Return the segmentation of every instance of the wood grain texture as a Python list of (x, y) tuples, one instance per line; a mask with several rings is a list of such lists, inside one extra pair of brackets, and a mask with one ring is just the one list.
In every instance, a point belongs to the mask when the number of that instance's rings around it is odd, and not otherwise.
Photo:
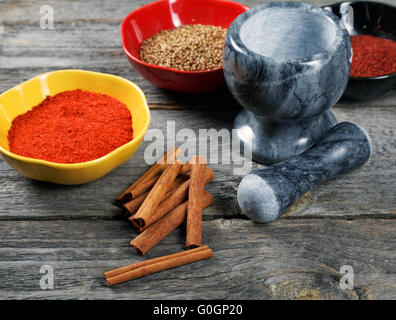
[[(0, 225), (0, 256), (0, 272), (3, 276), (0, 285), (0, 298), (67, 298), (156, 299), (160, 298), (173, 299), (267, 299), (271, 298), (318, 299), (352, 299), (395, 298), (396, 269), (395, 236), (396, 221), (378, 219), (375, 224), (366, 219), (346, 221), (328, 219), (316, 220), (308, 219), (280, 221), (266, 225), (257, 224), (251, 221), (234, 219), (228, 220), (219, 219), (203, 223), (203, 243), (213, 249), (215, 255), (209, 260), (158, 273), (111, 288), (106, 287), (103, 273), (115, 268), (183, 250), (185, 233), (183, 228), (179, 228), (164, 239), (143, 258), (137, 255), (128, 243), (134, 233), (127, 221), (99, 221), (5, 222)], [(339, 288), (340, 270), (341, 265), (352, 265), (355, 275), (355, 290), (343, 290)], [(54, 290), (41, 290), (39, 286), (40, 267), (46, 263), (54, 268)]]
[[(120, 25), (122, 21), (129, 12), (150, 1), (135, 0), (99, 1), (94, 0), (82, 1), (53, 0), (44, 2), (54, 8), (54, 30), (40, 30), (40, 16), (39, 9), (44, 4), (40, 0), (30, 1), (25, 0), (16, 2), (11, 0), (1, 2), (0, 12), (0, 91), (10, 88), (38, 74), (54, 70), (72, 68), (78, 68), (114, 74), (124, 77), (138, 84), (146, 94), (150, 104), (157, 105), (181, 105), (192, 108), (208, 107), (219, 108), (227, 108), (238, 105), (225, 89), (212, 93), (195, 96), (191, 100), (191, 96), (167, 91), (155, 87), (140, 77), (137, 73), (129, 64), (122, 50), (120, 32)], [(393, 96), (366, 103), (364, 104), (385, 106), (394, 105), (396, 92)], [(239, 2), (252, 6), (256, 6), (266, 2), (259, 0), (248, 0)], [(312, 1), (308, 0), (304, 2), (320, 5), (325, 5), (333, 2), (328, 0)], [(385, 0), (383, 2), (394, 3), (394, 0)]]
[[(396, 177), (396, 148), (394, 123), (396, 122), (396, 109), (388, 107), (338, 107), (333, 110), (339, 121), (353, 121), (366, 128), (372, 139), (373, 153), (369, 162), (363, 167), (347, 175), (328, 182), (312, 190), (303, 205), (298, 205), (286, 216), (287, 218), (304, 217), (320, 218), (327, 217), (338, 217), (342, 218), (365, 217), (395, 218), (396, 198), (394, 194)], [(47, 183), (38, 182), (22, 177), (6, 164), (4, 160), (0, 160), (0, 220), (19, 219), (81, 219), (86, 218), (121, 219), (121, 210), (112, 204), (115, 198), (144, 172), (148, 167), (144, 159), (144, 151), (151, 141), (146, 141), (129, 161), (100, 180), (81, 186), (60, 186)], [(153, 110), (151, 127), (167, 132), (166, 121), (175, 121), (176, 131), (185, 128), (192, 128), (199, 138), (199, 129), (212, 128), (218, 130), (232, 127), (233, 118), (239, 109), (229, 109), (227, 113), (216, 110)], [(214, 170), (214, 181), (208, 184), (206, 188), (215, 198), (215, 202), (204, 214), (203, 219), (208, 220), (220, 217), (240, 217), (241, 213), (236, 201), (236, 190), (242, 177), (234, 175), (233, 170), (240, 165), (210, 164), (211, 157), (208, 157), (208, 165)], [(221, 157), (223, 146), (226, 153), (230, 151), (229, 143), (220, 141), (218, 145), (207, 142), (209, 148)], [(200, 140), (191, 140), (189, 146), (198, 149)], [(251, 169), (258, 169), (260, 165), (253, 163)]]
[[(111, 289), (105, 285), (103, 272), (127, 264), (183, 250), (185, 230), (179, 228), (164, 239), (143, 258), (136, 255), (128, 242), (136, 235), (118, 207), (112, 204), (119, 194), (149, 168), (143, 153), (151, 141), (145, 141), (132, 159), (100, 180), (81, 186), (63, 186), (33, 181), (18, 174), (0, 158), (0, 299), (74, 298), (105, 299), (232, 299), (396, 299), (396, 257), (395, 253), (396, 211), (395, 183), (396, 179), (396, 94), (367, 102), (340, 101), (332, 110), (339, 121), (353, 121), (364, 127), (372, 138), (373, 152), (370, 160), (363, 168), (319, 186), (304, 196), (279, 220), (268, 225), (260, 225), (245, 219), (236, 202), (236, 189), (242, 177), (234, 174), (233, 170), (241, 165), (211, 163), (210, 156), (207, 163), (215, 173), (214, 181), (205, 188), (216, 198), (214, 204), (203, 212), (203, 242), (215, 250), (212, 259), (129, 282)], [(152, 108), (151, 128), (166, 132), (167, 124), (174, 122), (177, 131), (187, 128), (198, 134), (200, 129), (231, 129), (236, 114), (241, 108), (225, 89), (194, 96), (170, 92), (154, 87), (138, 75), (129, 64), (121, 48), (120, 23), (129, 12), (150, 1), (145, 0), (87, 1), (50, 0), (44, 2), (53, 6), (55, 13), (55, 30), (41, 30), (39, 26), (41, 0), (2, 0), (0, 4), (0, 93), (40, 73), (67, 68), (78, 68), (115, 74), (130, 79), (143, 89)], [(39, 290), (39, 267), (49, 263), (55, 270), (55, 290)], [(338, 269), (345, 264), (352, 265), (356, 274), (354, 290), (340, 290)], [(210, 150), (228, 158), (229, 141), (212, 142), (198, 136), (187, 145), (191, 147), (207, 142)], [(251, 6), (262, 4), (264, 0), (240, 1)], [(310, 1), (305, 2), (323, 5), (336, 1)], [(253, 163), (252, 170), (263, 166)], [(381, 0), (394, 5), (395, 0)]]

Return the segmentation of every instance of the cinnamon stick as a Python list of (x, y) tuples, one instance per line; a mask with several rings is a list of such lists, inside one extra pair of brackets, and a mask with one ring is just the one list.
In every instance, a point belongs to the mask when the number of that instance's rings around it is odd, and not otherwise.
[[(158, 207), (151, 216), (147, 216), (145, 222), (144, 227), (138, 229), (138, 231), (142, 231), (156, 221), (176, 207), (183, 202), (186, 198), (188, 194), (188, 190), (190, 183), (191, 179), (190, 178), (173, 191), (169, 192), (168, 193)], [(205, 182), (204, 180), (205, 185), (210, 182), (213, 178), (213, 171), (209, 168), (205, 166)], [(132, 216), (128, 219), (131, 220), (134, 225), (135, 226), (140, 224), (136, 221), (136, 216)]]
[(166, 167), (170, 163), (174, 163), (176, 158), (179, 156), (182, 150), (178, 148), (172, 148), (162, 157), (147, 171), (136, 181), (129, 187), (117, 198), (116, 203), (118, 206), (122, 206), (125, 202), (131, 201), (127, 199), (129, 198), (123, 199), (125, 195), (138, 185), (144, 181), (160, 174)]
[[(186, 217), (188, 201), (186, 201), (165, 215), (136, 237), (129, 243), (135, 248), (139, 254), (143, 255), (147, 252), (166, 236), (180, 225), (182, 224)], [(208, 191), (204, 190), (202, 201), (202, 206), (207, 207), (211, 205), (214, 200), (212, 195)]]
[(191, 164), (190, 162), (186, 162), (182, 167), (180, 171), (180, 174), (184, 175), (189, 174), (190, 174), (191, 170)]
[(147, 191), (136, 198), (124, 204), (123, 207), (127, 213), (131, 214), (129, 215), (134, 215), (137, 211), (146, 198), (149, 192), (150, 191)]
[[(141, 277), (157, 272), (169, 269), (187, 264), (209, 258), (213, 256), (213, 252), (210, 248), (206, 246), (169, 255), (154, 259), (148, 260), (142, 263), (141, 262), (127, 267), (120, 268), (128, 271), (120, 273), (120, 270), (118, 269), (105, 273), (105, 278), (108, 286), (110, 286)], [(113, 276), (108, 276), (112, 274), (117, 274)]]
[(206, 165), (206, 158), (199, 156), (194, 156), (191, 162), (191, 180), (189, 189), (188, 198), (187, 218), (186, 229), (186, 248), (192, 248), (197, 247), (201, 245), (201, 234), (202, 212), (202, 198), (204, 190), (206, 171), (205, 173)]
[[(150, 265), (168, 259), (168, 256), (162, 256), (160, 257), (154, 258), (149, 260), (141, 261), (140, 262), (125, 266), (109, 271), (105, 272), (104, 275), (106, 279), (114, 277), (129, 271), (137, 269), (141, 267)], [(171, 256), (176, 257), (184, 255), (185, 255), (189, 253), (189, 251), (194, 252), (192, 251), (197, 252), (203, 250), (209, 249), (210, 248), (206, 245), (194, 249), (192, 250), (187, 250), (176, 253)]]
[(132, 189), (132, 190), (124, 195), (123, 200), (124, 201), (130, 201), (136, 198), (147, 191), (151, 190), (151, 189), (159, 179), (160, 175), (158, 175), (148, 179), (147, 179), (143, 181)]
[[(138, 210), (141, 205), (142, 204), (149, 193), (149, 190), (130, 201), (124, 204), (123, 207), (130, 215), (134, 215)], [(169, 190), (165, 196), (164, 197), (165, 200), (170, 194), (171, 196), (172, 192), (186, 181), (186, 177), (181, 176), (179, 177), (178, 177), (174, 180), (169, 188)]]
[(137, 224), (141, 227), (145, 227), (145, 222), (148, 217), (153, 214), (156, 209), (169, 189), (172, 183), (176, 178), (179, 172), (182, 165), (178, 160), (174, 164), (170, 164), (165, 170), (160, 177), (136, 213), (135, 217)]

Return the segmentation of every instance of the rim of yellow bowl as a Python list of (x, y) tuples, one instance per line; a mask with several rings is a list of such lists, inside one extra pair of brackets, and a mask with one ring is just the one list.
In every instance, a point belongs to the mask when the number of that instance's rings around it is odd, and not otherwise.
[(131, 81), (122, 77), (106, 73), (77, 69), (64, 69), (60, 70), (52, 71), (40, 74), (25, 81), (11, 88), (0, 94), (0, 97), (8, 92), (13, 90), (17, 87), (22, 85), (37, 78), (56, 73), (62, 73), (73, 72), (86, 73), (102, 77), (102, 76), (119, 79), (127, 83), (136, 89), (140, 96), (143, 102), (147, 115), (146, 122), (144, 127), (139, 134), (130, 141), (119, 147), (115, 149), (109, 153), (99, 158), (92, 160), (84, 162), (74, 163), (69, 164), (52, 162), (50, 161), (32, 158), (21, 156), (7, 150), (0, 146), (0, 151), (6, 155), (17, 160), (59, 168), (66, 169), (71, 169), (79, 167), (88, 167), (103, 161), (111, 156), (111, 155), (127, 148), (138, 141), (144, 136), (150, 124), (151, 116), (148, 104), (145, 95), (141, 88)]

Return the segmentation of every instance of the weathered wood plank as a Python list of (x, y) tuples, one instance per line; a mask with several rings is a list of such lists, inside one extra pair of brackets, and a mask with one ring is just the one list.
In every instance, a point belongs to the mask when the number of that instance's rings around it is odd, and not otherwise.
[[(376, 220), (375, 224), (366, 219), (349, 221), (317, 220), (308, 219), (279, 221), (266, 225), (261, 225), (245, 220), (218, 220), (203, 223), (203, 243), (207, 244), (214, 250), (214, 257), (208, 260), (155, 274), (110, 288), (106, 287), (103, 272), (127, 264), (183, 250), (184, 244), (184, 229), (180, 228), (167, 237), (143, 257), (139, 257), (128, 244), (134, 234), (128, 222), (120, 221), (102, 221), (4, 222), (0, 224), (0, 273), (2, 277), (0, 284), (0, 299), (25, 298), (83, 298), (138, 299), (191, 299), (195, 298), (216, 299), (369, 299), (396, 299), (396, 260), (394, 231), (396, 227), (396, 220)], [(54, 290), (41, 290), (39, 286), (39, 267), (49, 263), (54, 269)], [(339, 286), (341, 265), (352, 265), (355, 275), (355, 290), (342, 290)]]
[[(147, 168), (144, 159), (145, 142), (132, 159), (102, 179), (83, 186), (62, 186), (32, 181), (19, 175), (0, 158), (0, 276), (0, 298), (40, 298), (191, 299), (244, 299), (291, 298), (396, 299), (395, 248), (396, 199), (394, 192), (396, 177), (396, 148), (394, 124), (396, 120), (396, 94), (375, 101), (354, 103), (341, 100), (333, 110), (339, 121), (354, 121), (367, 129), (373, 140), (373, 154), (369, 163), (363, 168), (312, 190), (283, 219), (268, 225), (261, 225), (242, 219), (217, 219), (242, 217), (235, 198), (236, 189), (241, 177), (233, 175), (231, 165), (211, 165), (215, 172), (215, 181), (207, 187), (216, 199), (214, 205), (205, 210), (203, 241), (214, 249), (216, 255), (212, 259), (133, 281), (111, 289), (104, 286), (103, 271), (141, 260), (127, 244), (134, 235), (127, 221), (101, 221), (121, 218), (119, 209), (112, 205), (112, 200)], [(55, 12), (55, 31), (39, 29), (39, 10), (44, 2), (38, 0), (0, 1), (0, 92), (43, 72), (66, 68), (80, 68), (120, 75), (137, 83), (146, 93), (149, 103), (158, 108), (187, 110), (153, 110), (151, 128), (166, 130), (166, 121), (175, 121), (177, 130), (189, 128), (196, 132), (202, 128), (230, 129), (239, 107), (226, 90), (203, 95), (184, 95), (155, 88), (139, 76), (130, 66), (122, 51), (119, 30), (120, 23), (128, 12), (149, 1), (145, 0), (87, 1), (47, 0), (45, 4), (53, 5)], [(179, 229), (166, 238), (144, 258), (149, 258), (183, 250), (184, 230)], [(50, 263), (55, 269), (55, 290), (45, 291), (39, 289), (39, 267)], [(346, 264), (352, 265), (356, 274), (354, 290), (343, 291), (339, 287), (339, 267)], [(252, 6), (262, 4), (262, 0), (241, 1)], [(323, 5), (334, 1), (321, 0), (308, 2)], [(215, 151), (227, 144), (223, 143), (209, 147)], [(196, 145), (198, 141), (192, 140), (189, 145)], [(384, 1), (395, 5), (394, 0)], [(253, 163), (253, 169), (261, 167)]]
[[(171, 104), (189, 107), (223, 107), (238, 106), (225, 89), (208, 95), (196, 95), (192, 96), (169, 92), (155, 87), (139, 76), (129, 64), (122, 51), (119, 27), (122, 20), (129, 12), (148, 1), (91, 1), (78, 2), (62, 1), (50, 1), (46, 4), (53, 6), (55, 13), (55, 30), (41, 30), (39, 25), (41, 1), (20, 1), (17, 6), (14, 1), (6, 1), (0, 5), (0, 92), (7, 89), (38, 74), (53, 70), (71, 68), (79, 68), (119, 75), (127, 78), (137, 83), (146, 93), (149, 103), (163, 105)], [(396, 94), (370, 102), (358, 103), (358, 105), (368, 105), (393, 106)], [(331, 1), (307, 1), (321, 6), (332, 2)], [(262, 1), (248, 1), (243, 2), (251, 6), (260, 5)]]
[[(369, 216), (387, 218), (395, 218), (396, 200), (394, 193), (394, 186), (396, 179), (396, 149), (394, 124), (396, 120), (396, 109), (370, 107), (362, 108), (334, 108), (334, 112), (339, 121), (353, 121), (365, 127), (372, 138), (373, 154), (368, 164), (352, 173), (324, 184), (316, 188), (288, 214), (288, 218), (299, 217), (341, 217), (345, 218)], [(113, 206), (111, 201), (147, 169), (144, 158), (144, 150), (151, 142), (145, 141), (135, 156), (126, 163), (103, 178), (90, 184), (79, 186), (60, 186), (32, 181), (21, 176), (15, 172), (1, 158), (0, 163), (0, 219), (80, 219), (84, 217), (107, 219), (121, 219), (119, 209)], [(176, 132), (184, 128), (190, 128), (198, 135), (199, 129), (214, 129), (231, 128), (234, 116), (239, 111), (235, 109), (226, 111), (205, 109), (205, 110), (153, 110), (151, 128), (158, 129), (167, 134), (167, 121), (175, 121)], [(237, 216), (241, 213), (236, 201), (236, 189), (242, 177), (233, 175), (233, 169), (241, 165), (211, 164), (215, 174), (215, 179), (207, 188), (216, 198), (214, 205), (207, 210), (206, 219)], [(219, 154), (221, 160), (221, 149), (231, 150), (226, 142), (210, 146), (210, 141), (207, 142), (211, 150)], [(199, 140), (192, 139), (188, 146), (199, 148)], [(258, 169), (260, 165), (253, 163), (251, 169)]]
[[(71, 2), (67, 0), (46, 0), (45, 3), (39, 0), (2, 0), (1, 5), (1, 11), (3, 14), (0, 21), (3, 21), (16, 23), (20, 21), (29, 22), (35, 22), (39, 23), (40, 17), (39, 11), (41, 6), (45, 4), (53, 6), (55, 13), (55, 21), (87, 20), (100, 21), (106, 20), (115, 21), (121, 21), (131, 11), (145, 4), (152, 2), (152, 0), (119, 0), (115, 1), (97, 0), (93, 0), (75, 1)], [(270, 1), (262, 0), (238, 0), (234, 1), (253, 7)], [(304, 2), (322, 6), (335, 2), (331, 0), (307, 0)], [(372, 0), (375, 2), (394, 4), (394, 0)]]

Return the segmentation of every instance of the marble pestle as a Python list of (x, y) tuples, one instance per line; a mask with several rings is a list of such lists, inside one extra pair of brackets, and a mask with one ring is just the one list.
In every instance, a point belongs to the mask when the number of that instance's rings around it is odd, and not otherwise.
[(347, 173), (361, 166), (368, 161), (371, 153), (371, 144), (370, 139), (365, 131), (357, 125), (349, 122), (343, 122), (333, 127), (311, 148), (300, 155), (295, 156), (277, 164), (252, 172), (243, 178), (238, 188), (237, 196), (239, 205), (244, 213), (251, 219), (258, 222), (270, 222), (275, 220), (280, 216), (296, 201), (304, 194), (317, 185), (341, 174)]

